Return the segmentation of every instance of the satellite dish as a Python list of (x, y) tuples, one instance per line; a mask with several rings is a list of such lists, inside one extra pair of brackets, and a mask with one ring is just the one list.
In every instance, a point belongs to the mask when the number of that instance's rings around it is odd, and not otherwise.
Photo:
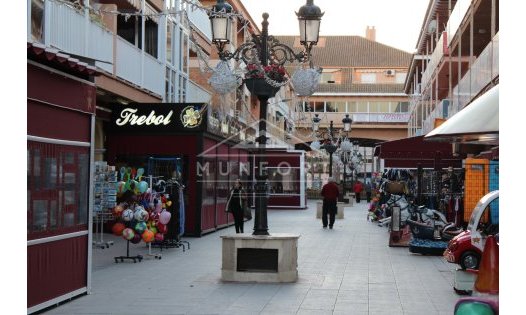
[(429, 34), (434, 33), (437, 29), (437, 20), (434, 20), (430, 21), (430, 22), (428, 26), (428, 30), (427, 30)]

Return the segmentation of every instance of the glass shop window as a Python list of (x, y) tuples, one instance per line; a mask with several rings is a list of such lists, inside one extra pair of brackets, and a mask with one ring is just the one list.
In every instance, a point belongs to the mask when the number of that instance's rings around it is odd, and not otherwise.
[(89, 173), (89, 148), (58, 145), (28, 141), (27, 147), (27, 178), (28, 206), (27, 215), (28, 239), (35, 239), (73, 232), (87, 229), (88, 215)]
[(270, 194), (282, 194), (295, 195), (300, 194), (300, 169), (293, 167), (284, 167), (280, 168), (276, 167), (267, 167), (269, 184)]

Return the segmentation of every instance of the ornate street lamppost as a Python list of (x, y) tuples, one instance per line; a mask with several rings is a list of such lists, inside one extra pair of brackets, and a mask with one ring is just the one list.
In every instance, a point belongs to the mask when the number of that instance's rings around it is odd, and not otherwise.
[[(312, 47), (318, 43), (320, 21), (323, 14), (318, 6), (313, 4), (313, 0), (307, 0), (306, 4), (300, 8), (296, 14), (300, 25), (300, 42), (306, 50), (296, 54), (290, 47), (279, 42), (276, 38), (268, 35), (268, 13), (263, 13), (262, 31), (260, 35), (253, 35), (251, 40), (242, 44), (233, 52), (223, 50), (230, 42), (232, 17), (231, 17), (232, 7), (223, 0), (218, 0), (213, 7), (209, 16), (212, 28), (212, 41), (218, 50), (219, 58), (223, 61), (233, 59), (237, 61), (242, 60), (247, 64), (257, 62), (262, 67), (271, 65), (282, 66), (287, 62), (305, 62), (310, 61)], [(259, 137), (256, 139), (259, 144), (256, 159), (256, 163), (258, 170), (256, 174), (256, 196), (254, 228), (253, 235), (268, 235), (267, 212), (267, 178), (266, 169), (263, 164), (265, 160), (267, 103), (269, 98), (273, 97), (278, 92), (280, 87), (275, 85), (272, 81), (266, 78), (250, 78), (244, 80), (244, 84), (250, 92), (258, 98), (260, 106)]]

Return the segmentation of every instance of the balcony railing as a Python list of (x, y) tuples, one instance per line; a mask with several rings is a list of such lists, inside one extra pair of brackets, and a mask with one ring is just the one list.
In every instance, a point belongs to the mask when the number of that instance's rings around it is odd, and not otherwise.
[[(409, 113), (356, 113), (350, 113), (353, 123), (404, 123), (404, 124), (408, 123), (410, 117)], [(342, 120), (344, 116), (344, 113), (326, 113), (326, 116), (324, 113), (320, 113), (319, 117), (322, 118), (321, 126), (329, 125), (329, 121), (333, 121), (335, 127), (342, 127)], [(311, 121), (305, 121), (301, 122), (297, 122), (297, 126), (303, 127), (312, 125)]]
[[(112, 68), (111, 64), (113, 57), (113, 35), (103, 27), (85, 18), (84, 11), (80, 11), (58, 2), (50, 1), (46, 1), (45, 13), (46, 25), (47, 27), (45, 31), (47, 35), (43, 38), (45, 46), (52, 46), (69, 53), (107, 62), (96, 62), (96, 66), (111, 72)], [(88, 33), (88, 38), (85, 37)]]
[(457, 0), (457, 1), (446, 26), (446, 29), (448, 33), (447, 44), (449, 48), (452, 40), (455, 36), (460, 26), (470, 7), (472, 0)]
[(437, 42), (437, 45), (434, 50), (430, 57), (430, 59), (426, 68), (423, 74), (422, 75), (422, 79), (421, 81), (422, 87), (426, 87), (430, 80), (444, 54), (444, 49), (443, 45), (444, 37), (444, 33), (442, 33), (442, 34)]
[(210, 41), (212, 40), (212, 36), (210, 22), (208, 15), (203, 11), (201, 10), (196, 10), (188, 9), (187, 12), (188, 17), (191, 23), (205, 35)]
[(193, 82), (189, 80), (188, 83), (187, 87), (186, 102), (191, 103), (209, 103), (212, 97), (211, 93), (202, 88)]
[(499, 66), (498, 62), (499, 52), (499, 34), (496, 34), (492, 41), (486, 47), (479, 56), (473, 63), (471, 67), (462, 78), (453, 90), (453, 97), (449, 112), (449, 117), (450, 117), (465, 107), (484, 88), (494, 79), (499, 75)]
[[(84, 11), (78, 10), (60, 2), (52, 1), (46, 1), (45, 14), (45, 30), (44, 45), (55, 47), (68, 53), (94, 59), (96, 66), (110, 73), (114, 70), (117, 76), (143, 88), (147, 89), (159, 95), (164, 95), (164, 68), (163, 63), (144, 52), (144, 59), (141, 58), (142, 51), (117, 35), (115, 47), (113, 40), (114, 34), (85, 16)], [(141, 60), (144, 61), (141, 67)]]

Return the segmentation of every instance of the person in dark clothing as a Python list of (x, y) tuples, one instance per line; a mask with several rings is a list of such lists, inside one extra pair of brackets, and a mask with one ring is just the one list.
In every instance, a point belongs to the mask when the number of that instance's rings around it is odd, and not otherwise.
[(371, 202), (372, 186), (370, 182), (368, 180), (365, 185), (365, 189), (366, 195), (367, 203), (369, 203)]
[[(331, 230), (332, 229), (335, 221), (335, 217), (337, 210), (337, 201), (339, 194), (339, 190), (337, 186), (333, 177), (329, 177), (328, 183), (323, 186), (321, 193), (323, 197), (322, 218), (323, 228), (326, 228), (328, 224)], [(328, 221), (327, 215), (329, 215), (329, 219)]]
[(239, 180), (237, 180), (234, 185), (234, 188), (230, 191), (230, 195), (226, 207), (227, 211), (232, 213), (234, 220), (235, 225), (236, 233), (244, 233), (243, 228), (244, 230), (244, 213), (243, 204), (245, 197), (245, 193), (243, 189)]

